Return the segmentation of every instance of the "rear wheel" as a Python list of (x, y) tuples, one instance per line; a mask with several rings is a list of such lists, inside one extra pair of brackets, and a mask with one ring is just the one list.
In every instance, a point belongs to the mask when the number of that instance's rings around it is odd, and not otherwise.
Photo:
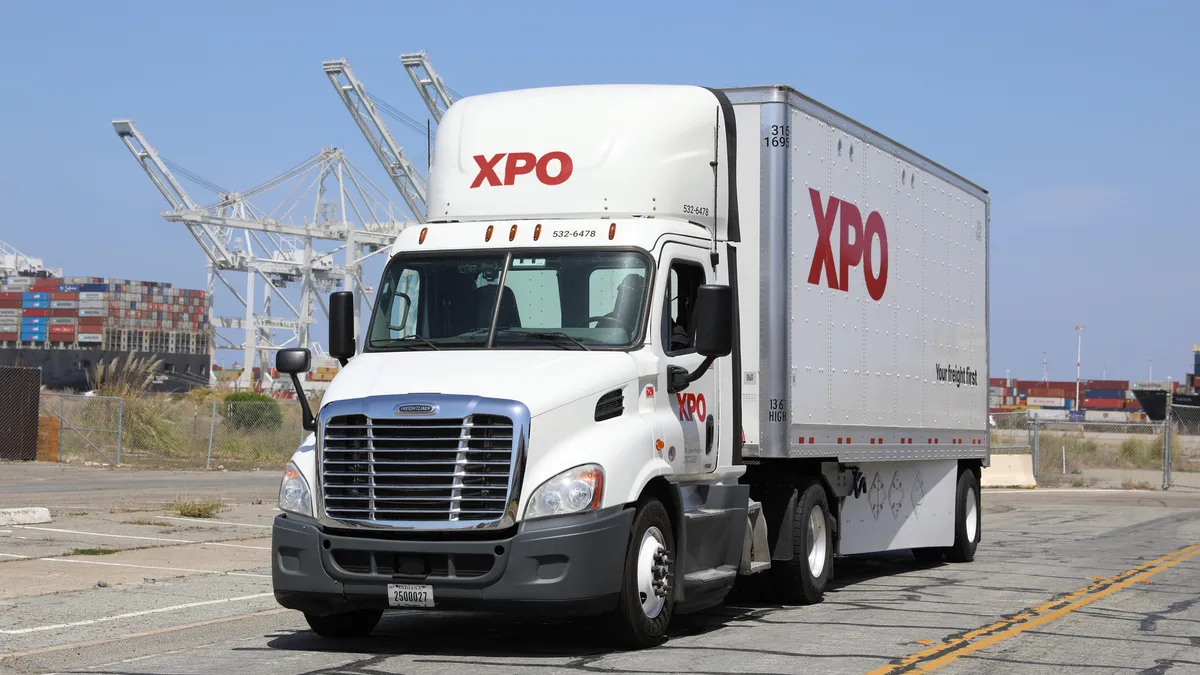
[(974, 558), (975, 552), (981, 537), (981, 518), (979, 482), (974, 472), (968, 470), (962, 472), (958, 479), (956, 501), (955, 538), (954, 545), (945, 550), (945, 557), (950, 562), (971, 562)]
[(674, 596), (672, 583), (675, 571), (675, 544), (670, 519), (664, 506), (658, 500), (650, 500), (639, 507), (635, 516), (627, 551), (620, 597), (612, 621), (616, 637), (622, 645), (631, 648), (644, 648), (656, 645), (663, 641), (674, 609)]
[(792, 560), (772, 565), (770, 570), (772, 587), (779, 600), (789, 604), (814, 604), (820, 602), (833, 569), (833, 522), (825, 490), (816, 481), (811, 481), (802, 486), (793, 517), (793, 555)]
[(370, 634), (378, 623), (382, 615), (382, 610), (357, 610), (343, 613), (327, 615), (320, 615), (305, 613), (306, 620), (312, 630), (323, 638), (341, 639), (363, 637)]

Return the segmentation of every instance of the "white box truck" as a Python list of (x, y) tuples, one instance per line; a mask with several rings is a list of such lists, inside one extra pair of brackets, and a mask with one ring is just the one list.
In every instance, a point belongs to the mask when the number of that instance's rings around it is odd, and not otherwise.
[[(819, 602), (837, 556), (909, 548), (922, 560), (971, 561), (980, 538), (979, 471), (988, 463), (988, 194), (966, 179), (787, 87), (579, 86), (506, 92), (465, 98), (449, 108), (437, 131), (428, 191), (428, 222), (405, 228), (393, 246), (359, 350), (349, 292), (331, 296), (329, 352), (344, 363), (306, 427), (313, 431), (286, 468), (273, 533), (273, 586), (279, 604), (302, 611), (315, 632), (332, 638), (368, 634), (388, 608), (429, 608), (608, 616), (626, 644), (649, 647), (661, 640), (672, 616), (720, 604), (740, 576), (765, 574), (781, 602)], [(308, 370), (309, 352), (293, 348), (277, 353), (277, 370), (294, 375)]]

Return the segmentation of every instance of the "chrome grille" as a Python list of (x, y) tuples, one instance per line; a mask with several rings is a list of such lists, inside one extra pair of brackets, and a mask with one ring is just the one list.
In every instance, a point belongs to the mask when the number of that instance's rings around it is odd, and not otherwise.
[(323, 496), (326, 515), (331, 519), (373, 522), (398, 521), (495, 521), (503, 517), (508, 500), (514, 452), (513, 421), (501, 415), (476, 414), (458, 418), (398, 419), (351, 414), (332, 416), (325, 421), (321, 451)]

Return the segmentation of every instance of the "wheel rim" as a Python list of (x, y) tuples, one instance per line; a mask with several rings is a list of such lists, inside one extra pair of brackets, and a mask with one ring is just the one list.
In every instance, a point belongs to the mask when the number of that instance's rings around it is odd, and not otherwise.
[(825, 514), (821, 506), (815, 504), (810, 511), (808, 527), (807, 548), (807, 559), (810, 572), (814, 578), (820, 577), (823, 572), (827, 553), (827, 542)]
[(648, 619), (656, 619), (665, 609), (669, 590), (668, 575), (670, 561), (663, 534), (658, 528), (652, 526), (644, 533), (638, 549), (637, 569), (637, 587), (643, 612)]
[(978, 499), (974, 488), (969, 488), (966, 497), (966, 518), (965, 527), (968, 542), (975, 542), (978, 531)]

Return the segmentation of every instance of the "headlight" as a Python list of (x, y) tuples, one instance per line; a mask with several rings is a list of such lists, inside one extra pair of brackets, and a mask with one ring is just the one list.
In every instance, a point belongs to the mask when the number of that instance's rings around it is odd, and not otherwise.
[(279, 494), (279, 508), (284, 511), (312, 517), (313, 516), (310, 490), (306, 480), (294, 463), (289, 462), (283, 476)]
[(602, 497), (604, 477), (602, 468), (594, 463), (573, 468), (558, 475), (545, 482), (533, 492), (526, 509), (526, 519), (581, 512), (594, 509), (600, 505)]

